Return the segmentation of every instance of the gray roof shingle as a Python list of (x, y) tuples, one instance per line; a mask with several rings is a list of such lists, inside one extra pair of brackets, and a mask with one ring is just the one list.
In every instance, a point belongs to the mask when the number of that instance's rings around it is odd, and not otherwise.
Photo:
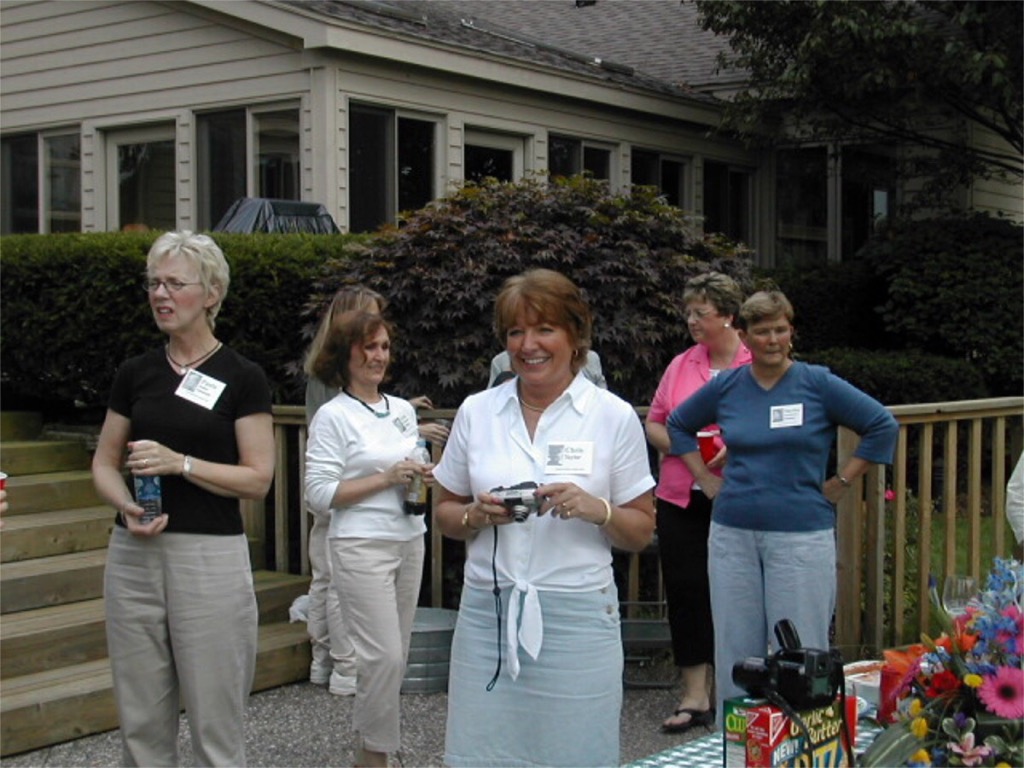
[(500, 58), (505, 58), (600, 80), (610, 84), (701, 101), (714, 100), (710, 93), (723, 79), (715, 73), (715, 58), (726, 43), (698, 26), (695, 6), (675, 0), (600, 0), (592, 6), (577, 7), (574, 0), (284, 0), (289, 4), (338, 20)]

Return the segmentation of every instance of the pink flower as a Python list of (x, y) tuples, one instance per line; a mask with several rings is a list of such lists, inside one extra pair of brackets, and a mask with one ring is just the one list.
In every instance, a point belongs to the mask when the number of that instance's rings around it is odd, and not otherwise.
[(1024, 717), (1024, 670), (1004, 666), (998, 668), (995, 674), (986, 677), (984, 682), (978, 690), (978, 696), (989, 711), (1001, 717), (1018, 720)]
[(892, 501), (896, 498), (896, 494), (894, 490), (887, 488), (885, 492), (884, 497), (886, 501)]
[(985, 745), (975, 746), (975, 735), (972, 731), (964, 736), (960, 743), (951, 742), (949, 746), (951, 751), (960, 756), (964, 766), (975, 766), (980, 764), (984, 758), (992, 753), (992, 748)]

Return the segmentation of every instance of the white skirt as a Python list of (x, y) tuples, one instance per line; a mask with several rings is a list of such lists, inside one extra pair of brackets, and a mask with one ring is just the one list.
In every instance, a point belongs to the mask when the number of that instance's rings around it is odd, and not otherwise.
[[(452, 643), (445, 753), (445, 765), (455, 767), (578, 766), (618, 766), (623, 660), (617, 590), (613, 584), (592, 593), (539, 591), (543, 623), (543, 643), (536, 661), (520, 648), (521, 671), (514, 682), (508, 674), (505, 620), (511, 589), (502, 590), (500, 644), (496, 619), (494, 594), (486, 590), (464, 588)], [(486, 690), (498, 664), (499, 646), (502, 659), (501, 673), (491, 690)]]

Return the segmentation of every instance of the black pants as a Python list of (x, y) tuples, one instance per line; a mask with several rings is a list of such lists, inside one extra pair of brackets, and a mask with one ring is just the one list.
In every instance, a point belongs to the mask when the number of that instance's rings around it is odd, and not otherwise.
[(683, 508), (659, 498), (656, 503), (657, 514), (656, 521), (660, 559), (666, 597), (675, 666), (686, 667), (705, 663), (714, 664), (714, 633), (710, 602), (708, 568), (708, 542), (712, 503), (700, 490), (692, 490), (688, 508)]

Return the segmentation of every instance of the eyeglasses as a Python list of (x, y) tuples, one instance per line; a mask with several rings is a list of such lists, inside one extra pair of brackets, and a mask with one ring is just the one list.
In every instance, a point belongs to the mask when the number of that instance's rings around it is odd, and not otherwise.
[(689, 320), (692, 316), (699, 320), (703, 320), (713, 315), (717, 314), (715, 310), (710, 308), (704, 308), (706, 309), (690, 310), (684, 310), (684, 319)]
[(174, 279), (167, 280), (149, 279), (143, 280), (143, 287), (147, 293), (155, 292), (161, 285), (170, 293), (177, 293), (187, 286), (196, 285), (200, 285), (200, 282), (184, 282)]

